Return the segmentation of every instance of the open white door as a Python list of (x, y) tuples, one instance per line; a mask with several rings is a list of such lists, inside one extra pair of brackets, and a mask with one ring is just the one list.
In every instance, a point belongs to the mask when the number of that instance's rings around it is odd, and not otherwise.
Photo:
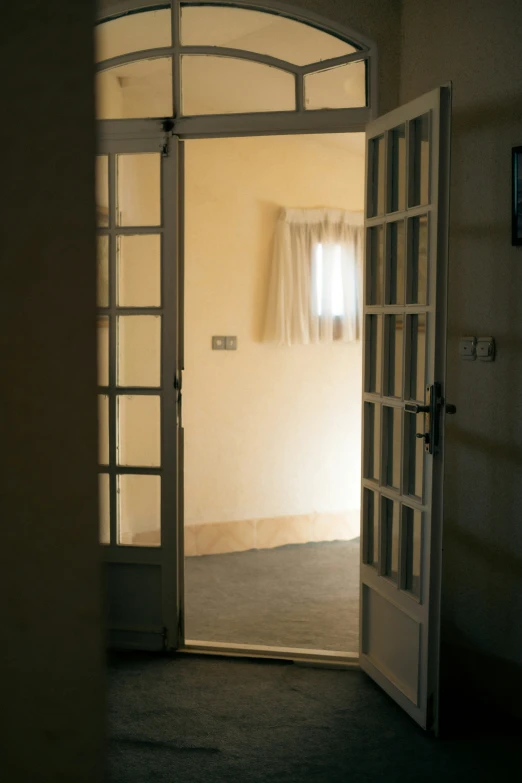
[(374, 121), (367, 129), (366, 241), (364, 296), (364, 365), (361, 582), (361, 667), (424, 728), (437, 727), (442, 499), (442, 478), (446, 316), (446, 283), (448, 228), (450, 87), (442, 87)]
[(177, 374), (178, 360), (177, 300), (178, 296), (177, 241), (177, 140), (164, 133), (161, 121), (125, 121), (101, 123), (96, 176), (98, 224), (98, 339), (100, 538), (104, 551), (106, 621), (109, 647), (154, 650), (177, 648), (178, 641), (179, 596), (177, 566), (177, 527), (179, 438)]

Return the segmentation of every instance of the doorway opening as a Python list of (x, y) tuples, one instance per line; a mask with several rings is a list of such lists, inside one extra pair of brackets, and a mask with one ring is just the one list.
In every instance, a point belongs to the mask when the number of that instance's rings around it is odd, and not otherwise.
[(339, 656), (359, 653), (359, 598), (362, 365), (361, 322), (365, 139), (362, 133), (195, 139), (184, 142), (184, 365), (183, 394), (184, 468), (184, 625), (186, 646), (314, 652)]
[[(199, 140), (295, 134), (356, 133), (366, 130), (364, 365), (360, 588), (361, 608), (360, 666), (425, 728), (437, 711), (444, 412), (450, 412), (444, 401), (451, 87), (441, 87), (376, 120), (376, 52), (374, 44), (340, 25), (269, 0), (250, 6), (250, 0), (174, 0), (158, 8), (155, 0), (117, 0), (104, 11), (96, 28), (98, 149), (97, 173), (98, 265), (100, 536), (103, 548), (109, 645), (126, 649), (191, 650), (183, 644), (183, 470), (182, 383), (184, 362), (181, 243), (183, 144)], [(298, 309), (290, 333), (307, 331), (311, 319), (302, 317), (308, 307), (319, 325), (335, 334), (347, 329), (332, 295), (327, 319), (324, 294), (339, 271), (339, 241), (323, 237), (310, 251), (314, 296), (304, 288), (302, 274), (294, 288), (307, 305)], [(271, 326), (287, 337), (286, 283), (277, 290), (285, 305), (282, 311), (272, 304)], [(258, 385), (269, 390), (261, 404), (280, 391), (284, 368), (275, 376), (261, 378)], [(154, 271), (154, 286), (136, 284), (143, 268)], [(225, 321), (214, 338), (238, 337)], [(313, 339), (289, 348), (293, 356), (317, 342)], [(310, 422), (319, 403), (313, 396), (307, 410)], [(311, 371), (302, 387), (309, 391), (317, 382)], [(243, 337), (224, 365), (241, 355)], [(249, 396), (239, 397), (230, 424)], [(221, 520), (223, 524), (246, 521), (244, 517)], [(286, 647), (280, 657), (295, 657)], [(266, 169), (277, 175), (272, 159)], [(261, 274), (255, 291), (264, 288)], [(281, 207), (279, 197), (267, 201)]]
[[(182, 244), (179, 232), (185, 207), (183, 190), (184, 146), (231, 142), (233, 136), (253, 145), (255, 136), (266, 146), (287, 134), (307, 135), (361, 133), (376, 113), (376, 49), (374, 43), (348, 29), (269, 0), (250, 8), (248, 2), (173, 0), (160, 6), (153, 0), (130, 0), (105, 7), (96, 26), (96, 109), (99, 136), (97, 165), (98, 259), (100, 289), (98, 303), (100, 434), (100, 532), (107, 574), (107, 602), (111, 645), (152, 649), (178, 650), (189, 637), (183, 630), (183, 534), (190, 538), (183, 525), (184, 441), (181, 398), (190, 415), (190, 392), (182, 388), (185, 366)], [(322, 330), (344, 331), (343, 319), (329, 312), (324, 298), (330, 273), (342, 274), (344, 260), (332, 257), (332, 241), (318, 239), (313, 258), (315, 284), (314, 315)], [(202, 523), (194, 535), (199, 541), (206, 524), (251, 522), (254, 512), (257, 533), (263, 526), (258, 518), (262, 512), (266, 527), (283, 517), (278, 536), (291, 517), (306, 517), (308, 504), (249, 510), (235, 499), (236, 514), (206, 515), (206, 508), (188, 516)], [(244, 358), (247, 335), (260, 351), (278, 353), (260, 337), (261, 299), (266, 293), (266, 281), (259, 270), (252, 324), (242, 331), (235, 358)], [(312, 508), (308, 544), (331, 537), (333, 520), (316, 519), (320, 513)], [(294, 197), (285, 200), (267, 191), (268, 211), (294, 204), (293, 208), (311, 208)], [(293, 346), (289, 355), (338, 346), (320, 346), (313, 344)], [(333, 514), (346, 508), (331, 500), (318, 511)], [(265, 389), (278, 384), (275, 376), (258, 380)], [(248, 292), (240, 307), (249, 312)], [(305, 381), (309, 399), (314, 378)], [(267, 166), (276, 180), (274, 158)], [(334, 257), (343, 247), (333, 240)], [(330, 533), (316, 532), (328, 522)], [(270, 399), (270, 389), (264, 395), (265, 407)]]

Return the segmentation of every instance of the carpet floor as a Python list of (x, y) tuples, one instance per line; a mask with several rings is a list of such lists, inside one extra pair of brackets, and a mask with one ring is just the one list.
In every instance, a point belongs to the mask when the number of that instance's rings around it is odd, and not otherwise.
[[(504, 729), (471, 734), (457, 741), (438, 741), (423, 731), (362, 672), (306, 668), (287, 662), (274, 662), (181, 655), (170, 657), (135, 654), (112, 658), (109, 667), (109, 783), (320, 783), (457, 783), (514, 780), (519, 768), (519, 728), (514, 727), (514, 737), (508, 737)], [(464, 704), (457, 705), (462, 720)]]
[(358, 652), (359, 624), (359, 538), (346, 542), (313, 543), (234, 553), (185, 558), (185, 637), (189, 640), (350, 652)]

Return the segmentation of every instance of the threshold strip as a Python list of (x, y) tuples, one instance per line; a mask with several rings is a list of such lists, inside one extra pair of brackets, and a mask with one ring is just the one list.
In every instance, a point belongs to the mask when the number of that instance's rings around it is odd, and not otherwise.
[(359, 654), (353, 653), (315, 649), (279, 647), (260, 645), (253, 645), (233, 643), (199, 641), (187, 639), (184, 644), (175, 652), (184, 653), (218, 655), (241, 657), (260, 658), (276, 660), (290, 660), (297, 664), (357, 669), (359, 668)]

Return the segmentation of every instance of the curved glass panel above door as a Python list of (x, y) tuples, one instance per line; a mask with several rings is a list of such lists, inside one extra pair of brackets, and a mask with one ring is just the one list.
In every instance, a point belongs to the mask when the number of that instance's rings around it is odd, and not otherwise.
[[(174, 134), (178, 119), (183, 119), (184, 133), (199, 125), (195, 118), (216, 115), (272, 114), (276, 112), (298, 112), (293, 124), (307, 131), (329, 118), (309, 115), (304, 110), (345, 110), (347, 123), (365, 121), (371, 112), (349, 114), (351, 109), (372, 108), (367, 64), (373, 53), (373, 45), (367, 42), (356, 42), (349, 31), (331, 31), (308, 21), (302, 21), (272, 10), (236, 6), (227, 0), (217, 3), (173, 0), (154, 7), (127, 10), (119, 16), (100, 21), (95, 28), (95, 46), (98, 72), (96, 78), (96, 117), (100, 120), (174, 118)], [(272, 130), (278, 118), (265, 119)], [(125, 0), (119, 0), (118, 7), (125, 9)], [(221, 119), (221, 130), (228, 123)]]
[(139, 60), (98, 72), (96, 76), (96, 119), (122, 119), (168, 117), (173, 115), (172, 80), (172, 57), (158, 57), (154, 58)]
[(229, 57), (198, 55), (183, 55), (181, 59), (182, 99), (182, 114), (186, 116), (201, 115), (290, 111), (295, 110), (295, 78), (293, 74), (261, 63)]
[(306, 74), (304, 78), (305, 90), (305, 108), (311, 110), (366, 107), (367, 103), (366, 88), (366, 61), (361, 61), (347, 63), (333, 68)]
[(172, 42), (171, 25), (171, 8), (164, 8), (149, 11), (145, 10), (111, 19), (95, 26), (95, 61), (99, 62), (129, 53), (171, 46)]
[(280, 15), (254, 10), (223, 6), (183, 5), (181, 12), (181, 46), (217, 46), (244, 50), (274, 57), (298, 65), (304, 65), (353, 53), (358, 50), (353, 44), (317, 28)]

